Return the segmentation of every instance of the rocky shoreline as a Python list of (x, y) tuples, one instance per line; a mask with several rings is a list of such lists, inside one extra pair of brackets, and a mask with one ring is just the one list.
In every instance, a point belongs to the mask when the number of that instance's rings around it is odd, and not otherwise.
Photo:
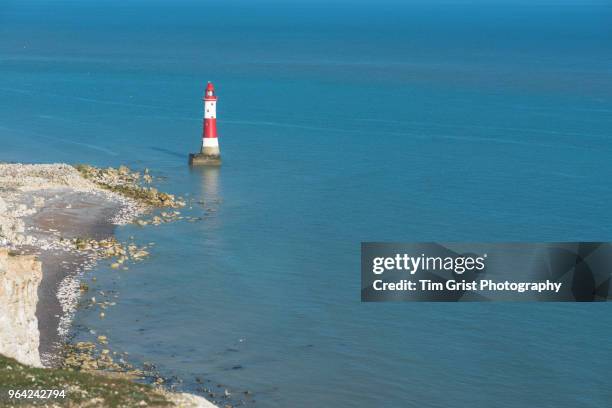
[[(156, 225), (184, 218), (178, 210), (186, 204), (183, 200), (152, 187), (153, 178), (146, 169), (142, 174), (125, 167), (102, 169), (85, 165), (72, 166), (65, 164), (0, 164), (0, 267), (0, 317), (0, 353), (26, 365), (53, 367), (76, 371), (113, 373), (132, 378), (140, 378), (151, 374), (133, 368), (122, 356), (106, 347), (104, 336), (99, 336), (97, 343), (67, 344), (71, 321), (80, 299), (85, 299), (86, 307), (98, 307), (102, 319), (106, 308), (113, 306), (113, 299), (99, 299), (87, 295), (88, 287), (79, 278), (103, 259), (108, 261), (113, 269), (128, 269), (128, 264), (141, 261), (149, 255), (149, 246), (118, 242), (113, 235), (115, 226), (134, 222), (140, 225)], [(180, 406), (215, 406), (200, 397), (165, 392), (166, 397)], [(161, 210), (153, 216), (153, 209)]]

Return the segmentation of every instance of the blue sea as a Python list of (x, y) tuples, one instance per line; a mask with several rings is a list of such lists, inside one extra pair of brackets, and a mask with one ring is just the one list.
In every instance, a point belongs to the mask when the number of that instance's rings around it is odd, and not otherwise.
[[(232, 392), (227, 402), (259, 407), (369, 407), (562, 408), (611, 406), (612, 310), (605, 304), (480, 303), (474, 304), (368, 304), (360, 302), (360, 242), (365, 241), (612, 241), (612, 4), (607, 1), (534, 0), (530, 1), (259, 1), (233, 0), (23, 1), (3, 0), (0, 4), (0, 161), (63, 162), (151, 169), (161, 189), (194, 200), (183, 214), (203, 217), (202, 222), (178, 222), (157, 227), (118, 227), (118, 239), (155, 244), (150, 258), (119, 273), (100, 263), (91, 290), (112, 291), (120, 297), (102, 321), (95, 310), (80, 310), (75, 319), (76, 336), (86, 337), (90, 330), (108, 335), (112, 350), (127, 351), (132, 363), (151, 362), (180, 389), (207, 395), (202, 387)], [(202, 96), (206, 81), (214, 81), (219, 98), (217, 114), (223, 165), (220, 169), (189, 169), (186, 155), (199, 149), (202, 120)]]

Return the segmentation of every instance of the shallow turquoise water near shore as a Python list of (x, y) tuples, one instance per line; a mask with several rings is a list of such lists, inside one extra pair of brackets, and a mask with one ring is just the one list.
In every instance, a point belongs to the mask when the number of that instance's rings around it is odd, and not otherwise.
[[(543, 304), (360, 304), (359, 245), (361, 241), (518, 241), (611, 240), (612, 108), (612, 8), (603, 2), (579, 5), (564, 2), (530, 5), (401, 5), (387, 2), (377, 7), (295, 2), (291, 5), (193, 2), (168, 3), (131, 1), (124, 4), (4, 2), (0, 7), (0, 160), (86, 162), (103, 166), (125, 164), (164, 176), (159, 188), (207, 202), (191, 211), (205, 220), (147, 228), (125, 227), (118, 231), (119, 238), (156, 243), (151, 258), (123, 273), (99, 268), (98, 288), (116, 290), (121, 298), (103, 320), (85, 311), (76, 317), (78, 326), (106, 333), (115, 349), (129, 351), (132, 360), (156, 362), (162, 373), (183, 379), (184, 389), (197, 391), (196, 375), (236, 390), (251, 390), (257, 406), (453, 407), (607, 407), (612, 399), (607, 380), (612, 353), (610, 309), (604, 305)], [(201, 126), (201, 96), (206, 79), (215, 81), (219, 96), (218, 115), (224, 166), (217, 170), (189, 170), (185, 155), (197, 149)]]

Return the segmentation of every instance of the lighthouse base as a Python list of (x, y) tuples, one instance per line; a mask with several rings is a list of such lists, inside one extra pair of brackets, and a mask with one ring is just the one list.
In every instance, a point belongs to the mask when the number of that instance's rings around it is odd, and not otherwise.
[(221, 159), (220, 155), (214, 155), (199, 153), (189, 154), (189, 164), (193, 166), (221, 166)]

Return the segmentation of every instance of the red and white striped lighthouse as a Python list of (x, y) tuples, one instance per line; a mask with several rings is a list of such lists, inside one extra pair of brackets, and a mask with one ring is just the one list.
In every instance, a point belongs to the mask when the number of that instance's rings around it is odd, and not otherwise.
[(217, 133), (216, 118), (216, 108), (217, 98), (214, 89), (214, 85), (210, 82), (208, 82), (203, 100), (204, 102), (204, 114), (203, 137), (202, 153), (209, 155), (220, 155)]
[(216, 109), (217, 97), (215, 94), (214, 85), (210, 82), (208, 82), (203, 99), (204, 103), (204, 114), (201, 152), (197, 154), (190, 154), (190, 164), (197, 165), (219, 165), (221, 161), (220, 158), (220, 151), (218, 142), (216, 120)]

